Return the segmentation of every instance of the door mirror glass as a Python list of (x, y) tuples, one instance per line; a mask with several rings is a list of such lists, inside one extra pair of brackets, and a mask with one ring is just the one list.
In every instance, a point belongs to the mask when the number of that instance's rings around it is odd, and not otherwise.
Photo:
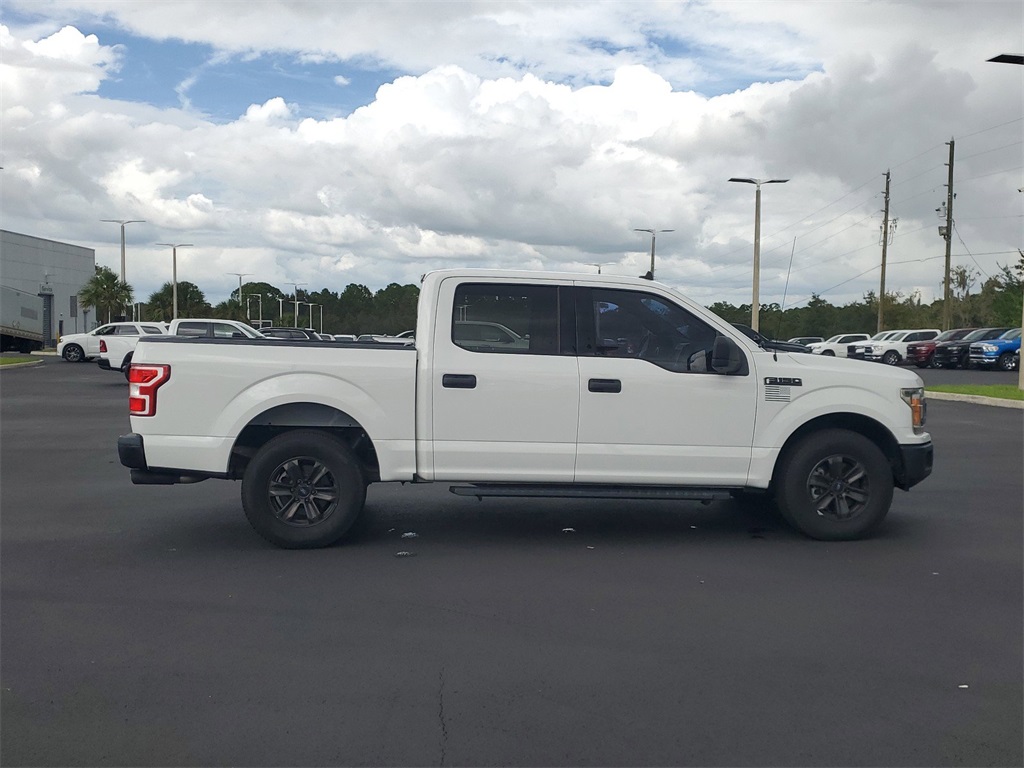
[(745, 369), (745, 357), (737, 344), (727, 336), (718, 336), (714, 342), (712, 353), (712, 369), (718, 373), (728, 375), (741, 374)]

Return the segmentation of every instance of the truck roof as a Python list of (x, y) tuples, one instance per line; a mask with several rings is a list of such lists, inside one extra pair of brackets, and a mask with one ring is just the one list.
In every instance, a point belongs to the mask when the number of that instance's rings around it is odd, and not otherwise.
[(626, 284), (636, 286), (647, 286), (656, 283), (670, 290), (677, 290), (668, 285), (642, 277), (633, 277), (621, 275), (599, 274), (572, 272), (560, 272), (533, 270), (518, 270), (469, 268), (467, 269), (444, 269), (430, 271), (423, 276), (423, 284), (438, 282), (449, 277), (477, 278), (482, 279), (491, 278), (507, 280), (511, 278), (529, 281), (556, 281), (560, 282), (571, 281), (602, 282), (610, 284)]

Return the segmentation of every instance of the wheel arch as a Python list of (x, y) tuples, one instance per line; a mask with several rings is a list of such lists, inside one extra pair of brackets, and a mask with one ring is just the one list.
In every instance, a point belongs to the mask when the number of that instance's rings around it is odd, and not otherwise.
[(877, 420), (867, 415), (849, 412), (823, 414), (806, 422), (791, 433), (784, 442), (776, 461), (771, 484), (777, 486), (779, 469), (784, 466), (786, 458), (793, 448), (811, 434), (829, 429), (843, 429), (861, 434), (869, 439), (883, 452), (892, 469), (894, 478), (898, 486), (903, 475), (903, 461), (898, 442), (890, 430)]
[(379, 479), (379, 463), (376, 450), (369, 434), (360, 422), (349, 414), (335, 407), (315, 402), (290, 402), (268, 408), (251, 419), (239, 433), (231, 449), (228, 474), (233, 479), (241, 478), (250, 460), (261, 447), (272, 438), (290, 431), (301, 429), (316, 429), (331, 435), (346, 444), (360, 461), (365, 477), (371, 481)]

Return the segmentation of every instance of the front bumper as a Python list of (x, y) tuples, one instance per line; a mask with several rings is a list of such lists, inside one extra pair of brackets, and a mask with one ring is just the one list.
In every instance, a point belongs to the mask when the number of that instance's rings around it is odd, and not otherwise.
[(931, 474), (933, 466), (933, 445), (930, 441), (923, 444), (899, 445), (900, 455), (900, 466), (895, 469), (895, 484), (903, 490), (907, 490), (919, 483)]

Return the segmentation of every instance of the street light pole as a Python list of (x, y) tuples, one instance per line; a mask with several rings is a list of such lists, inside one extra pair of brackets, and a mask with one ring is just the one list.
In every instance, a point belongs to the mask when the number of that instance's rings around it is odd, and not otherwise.
[(263, 323), (262, 312), (262, 294), (256, 293), (258, 294), (246, 294), (246, 313), (247, 319), (251, 319), (249, 308), (250, 306), (249, 299), (256, 297), (258, 301), (259, 321), (261, 328)]
[(125, 226), (130, 223), (144, 223), (144, 220), (100, 220), (103, 222), (120, 224), (121, 232), (121, 252), (120, 279), (122, 283), (126, 283), (126, 245)]
[(674, 232), (674, 229), (664, 229), (658, 230), (651, 228), (635, 228), (634, 231), (650, 233), (652, 239), (651, 250), (650, 273), (651, 280), (654, 278), (655, 264), (655, 251), (656, 233), (663, 233)]
[(242, 278), (245, 276), (250, 276), (254, 273), (237, 273), (232, 272), (224, 274), (237, 276), (239, 281), (238, 294), (238, 301), (241, 309), (242, 299)]
[(297, 292), (298, 286), (308, 284), (304, 282), (292, 282), (294, 289), (294, 302), (295, 308), (294, 323), (294, 327), (298, 328), (298, 324), (299, 302)]
[(753, 265), (753, 281), (751, 319), (751, 329), (759, 331), (759, 306), (760, 300), (759, 293), (760, 271), (760, 225), (761, 203), (761, 184), (786, 183), (789, 179), (766, 179), (738, 178), (734, 177), (727, 180), (731, 182), (749, 183), (756, 185), (755, 204), (754, 258)]
[(183, 243), (178, 244), (166, 243), (157, 243), (157, 245), (164, 246), (172, 248), (172, 320), (178, 319), (178, 299), (176, 269), (176, 251), (178, 247), (193, 247), (193, 244)]

